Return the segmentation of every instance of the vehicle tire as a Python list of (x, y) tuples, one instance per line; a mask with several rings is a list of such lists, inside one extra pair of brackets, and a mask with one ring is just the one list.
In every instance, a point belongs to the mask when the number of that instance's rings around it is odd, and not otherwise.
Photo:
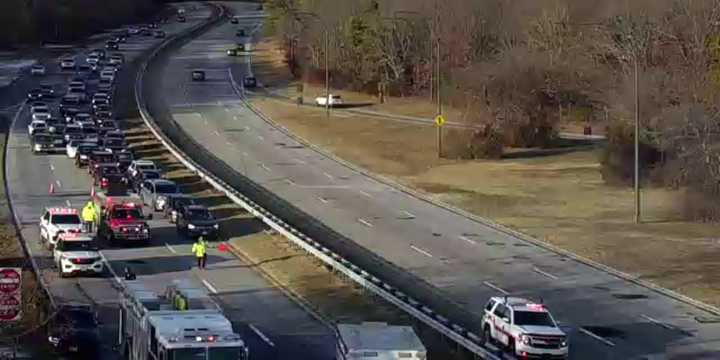
[(485, 345), (492, 342), (491, 334), (490, 331), (490, 327), (486, 325), (483, 329), (481, 340), (481, 344), (484, 345)]
[(515, 341), (514, 339), (510, 341), (507, 347), (507, 352), (513, 356), (516, 356), (516, 350), (515, 352), (516, 347), (515, 345)]

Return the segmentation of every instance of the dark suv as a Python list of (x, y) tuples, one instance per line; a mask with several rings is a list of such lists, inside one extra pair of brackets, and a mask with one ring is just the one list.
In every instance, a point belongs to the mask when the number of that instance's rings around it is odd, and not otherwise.
[(194, 238), (201, 236), (208, 238), (215, 239), (218, 237), (219, 230), (219, 226), (218, 222), (211, 213), (208, 208), (202, 205), (189, 205), (180, 208), (177, 215), (176, 226), (178, 233), (182, 234), (189, 237)]
[(96, 359), (100, 358), (101, 343), (99, 333), (99, 324), (96, 314), (92, 310), (91, 305), (63, 304), (58, 307), (54, 316), (48, 321), (47, 328), (48, 341), (55, 351), (74, 359)]
[(163, 212), (165, 217), (168, 218), (171, 223), (175, 223), (177, 219), (177, 215), (180, 209), (186, 206), (191, 205), (197, 205), (196, 201), (191, 195), (185, 194), (175, 194), (168, 197), (167, 204)]

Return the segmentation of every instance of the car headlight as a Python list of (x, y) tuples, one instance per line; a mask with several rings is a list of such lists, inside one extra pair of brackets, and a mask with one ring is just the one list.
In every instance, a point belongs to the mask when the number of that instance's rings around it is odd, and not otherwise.
[(561, 347), (566, 347), (568, 346), (568, 342), (567, 339), (563, 339), (563, 341), (561, 343)]
[(53, 336), (48, 336), (48, 340), (51, 344), (56, 345), (58, 345), (60, 341), (59, 337)]
[(219, 224), (215, 224), (214, 223), (213, 228), (217, 230), (218, 228), (219, 230)]
[(84, 159), (83, 160), (87, 159), (87, 155), (80, 155), (80, 159)]
[(39, 144), (35, 144), (34, 148), (36, 149), (34, 150), (39, 150), (43, 147)]
[(531, 340), (530, 336), (524, 334), (520, 336), (520, 341), (522, 344), (529, 345), (531, 344)]
[(146, 234), (148, 234), (149, 233), (149, 229), (146, 227), (143, 228), (143, 233)]
[(197, 227), (192, 224), (188, 224), (188, 229), (192, 230), (196, 228)]

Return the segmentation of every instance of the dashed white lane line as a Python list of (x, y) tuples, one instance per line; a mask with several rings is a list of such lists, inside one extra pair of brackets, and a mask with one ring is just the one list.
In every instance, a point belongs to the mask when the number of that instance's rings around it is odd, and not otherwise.
[(242, 154), (244, 157), (248, 157), (249, 156), (247, 152), (242, 152)]
[(651, 317), (647, 315), (641, 314), (640, 316), (645, 319), (652, 323), (653, 323), (662, 327), (669, 330), (674, 330), (677, 329), (673, 326), (665, 323), (661, 321)]
[(357, 221), (364, 225), (368, 227), (373, 227), (373, 224), (368, 221), (368, 220), (361, 218), (360, 217)]
[(428, 251), (418, 247), (414, 245), (410, 245), (410, 249), (411, 248), (415, 251), (420, 253), (428, 257), (433, 258), (434, 256), (429, 252)]
[(54, 172), (55, 170), (55, 168), (53, 164), (50, 164), (50, 170)]
[(402, 212), (405, 216), (405, 218), (410, 219), (415, 219), (416, 217), (415, 215), (407, 211), (402, 211)]
[(327, 177), (327, 178), (331, 180), (335, 178), (330, 174), (326, 172), (323, 172), (323, 175)]
[(558, 278), (558, 277), (554, 275), (544, 271), (536, 267), (533, 267), (533, 271), (540, 274), (545, 276), (554, 280), (557, 280)]
[(220, 133), (216, 130), (215, 129), (214, 133), (216, 136), (220, 136)]
[(317, 199), (323, 203), (328, 203), (329, 201), (325, 198), (321, 197), (317, 197), (319, 198)]
[(175, 254), (177, 253), (176, 251), (170, 244), (166, 243), (165, 242), (165, 246), (171, 253)]
[(265, 170), (269, 172), (270, 170), (271, 172), (270, 168), (265, 165), (266, 164), (260, 163), (259, 166)]
[(55, 181), (55, 182), (58, 187), (62, 187), (62, 185), (60, 181), (58, 180)]
[(582, 327), (581, 326), (578, 330), (584, 334), (589, 336), (607, 345), (613, 347), (615, 346), (615, 343), (590, 331)]
[(227, 107), (223, 109), (225, 110), (223, 111), (227, 112), (231, 112), (230, 111)]
[(489, 281), (484, 281), (483, 284), (488, 287), (497, 291), (505, 295), (509, 294), (509, 292), (492, 283)]
[(233, 145), (230, 141), (226, 141), (226, 145), (232, 146)]
[(462, 235), (459, 236), (460, 239), (465, 241), (473, 245), (476, 245), (477, 243), (476, 241), (466, 236)]
[(308, 164), (304, 161), (300, 159), (295, 158), (294, 160), (297, 164), (301, 165), (305, 165)]
[(237, 121), (238, 120), (239, 120), (238, 116), (233, 116), (233, 119)]
[(216, 288), (208, 281), (204, 279), (201, 280), (205, 287), (214, 294), (218, 293), (217, 292)]
[(66, 202), (65, 202), (67, 207), (72, 207), (72, 204), (70, 200), (66, 200)]
[(272, 347), (275, 347), (275, 344), (263, 333), (255, 326), (252, 324), (248, 324), (248, 325), (252, 331), (256, 333), (263, 341)]
[(369, 198), (372, 198), (372, 195), (369, 193), (365, 191), (361, 190), (360, 189), (359, 193)]
[(260, 135), (257, 136), (259, 140), (263, 141), (265, 140), (264, 136)]
[(296, 184), (295, 183), (292, 179), (287, 178), (283, 180), (287, 183), (287, 184), (292, 186)]

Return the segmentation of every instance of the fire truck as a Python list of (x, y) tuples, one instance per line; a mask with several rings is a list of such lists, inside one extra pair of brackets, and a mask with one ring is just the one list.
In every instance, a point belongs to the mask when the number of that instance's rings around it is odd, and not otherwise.
[(142, 208), (139, 204), (124, 201), (118, 202), (113, 201), (112, 198), (108, 197), (102, 211), (98, 232), (98, 236), (110, 242), (111, 244), (116, 245), (121, 242), (126, 243), (149, 243), (151, 237), (148, 225), (144, 219)]
[(118, 347), (123, 353), (123, 358), (129, 360), (248, 360), (249, 350), (241, 336), (234, 332), (230, 321), (224, 316), (219, 307), (203, 289), (187, 281), (175, 281), (167, 287), (164, 295), (159, 295), (137, 280), (125, 281), (120, 309), (120, 320), (118, 336)]

